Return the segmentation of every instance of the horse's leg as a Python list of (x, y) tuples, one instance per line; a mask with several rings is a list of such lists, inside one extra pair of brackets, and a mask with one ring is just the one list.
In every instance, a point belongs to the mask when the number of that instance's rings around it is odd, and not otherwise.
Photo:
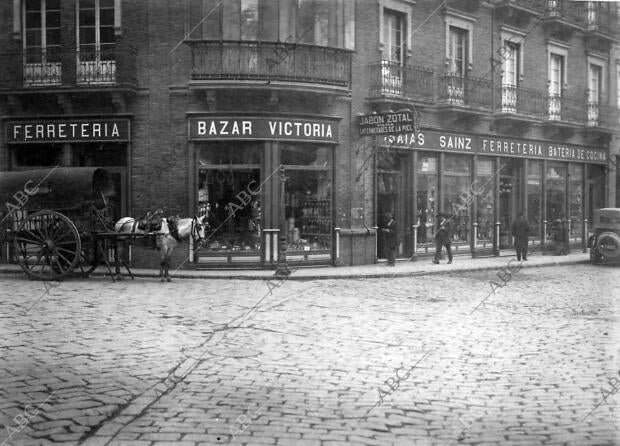
[(124, 253), (124, 242), (116, 242), (115, 240), (114, 247), (115, 272), (116, 280), (123, 280), (120, 265), (122, 261), (122, 257)]
[(169, 275), (169, 270), (171, 257), (173, 249), (172, 247), (168, 247), (166, 250), (165, 269), (165, 275), (167, 282), (171, 282), (171, 279)]

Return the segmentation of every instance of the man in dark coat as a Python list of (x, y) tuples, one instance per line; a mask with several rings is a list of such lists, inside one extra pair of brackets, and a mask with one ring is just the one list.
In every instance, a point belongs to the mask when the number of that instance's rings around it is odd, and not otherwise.
[(448, 256), (448, 264), (451, 264), (453, 258), (451, 248), (451, 239), (450, 222), (448, 218), (442, 214), (437, 215), (438, 226), (437, 231), (435, 236), (436, 246), (436, 250), (434, 259), (432, 263), (439, 264), (440, 262), (441, 252), (444, 245)]
[(395, 259), (397, 247), (397, 227), (396, 222), (393, 217), (392, 213), (388, 212), (385, 215), (385, 219), (386, 223), (384, 228), (381, 229), (385, 235), (385, 245), (387, 252), (388, 263), (386, 264), (389, 266), (395, 266)]
[(521, 261), (522, 257), (525, 262), (527, 259), (527, 249), (528, 245), (529, 225), (527, 220), (524, 216), (523, 213), (519, 213), (517, 219), (513, 222), (512, 227), (512, 234), (515, 238), (514, 242), (518, 261)]

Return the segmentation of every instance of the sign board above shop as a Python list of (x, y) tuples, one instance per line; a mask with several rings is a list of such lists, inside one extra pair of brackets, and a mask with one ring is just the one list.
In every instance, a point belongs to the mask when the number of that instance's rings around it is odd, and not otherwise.
[(448, 152), (494, 156), (506, 156), (530, 159), (548, 160), (602, 164), (606, 164), (608, 160), (608, 152), (605, 148), (584, 146), (546, 141), (509, 138), (487, 135), (461, 134), (432, 130), (422, 130), (417, 133), (405, 133), (383, 137), (383, 145), (404, 148), (428, 150), (435, 150)]
[(280, 117), (224, 116), (205, 116), (188, 118), (189, 140), (286, 140), (320, 142), (338, 142), (338, 119), (284, 118)]
[(358, 123), (360, 136), (383, 135), (390, 134), (396, 134), (408, 132), (415, 132), (414, 121), (414, 115), (412, 111), (408, 110), (403, 111), (389, 112), (376, 114), (364, 115), (359, 116)]
[(6, 122), (6, 139), (8, 143), (48, 143), (71, 142), (125, 142), (130, 140), (130, 122), (128, 118), (118, 119), (67, 119), (33, 120), (12, 120)]

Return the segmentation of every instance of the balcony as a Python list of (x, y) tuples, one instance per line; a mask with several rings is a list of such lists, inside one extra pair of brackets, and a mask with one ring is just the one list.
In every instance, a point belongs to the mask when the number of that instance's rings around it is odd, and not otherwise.
[(132, 48), (113, 47), (102, 51), (91, 51), (69, 50), (25, 54), (21, 53), (5, 54), (0, 54), (0, 90), (13, 94), (39, 92), (56, 92), (87, 89), (137, 90), (136, 63), (136, 50)]
[(620, 114), (618, 108), (597, 102), (587, 102), (587, 127), (591, 130), (612, 131), (620, 127)]
[(581, 5), (581, 13), (585, 18), (585, 35), (590, 47), (605, 52), (609, 51), (610, 45), (619, 41), (618, 37), (619, 33), (616, 11), (612, 7), (612, 3), (590, 2)]
[(387, 61), (382, 61), (370, 65), (371, 89), (370, 98), (388, 97), (410, 101), (432, 102), (433, 98), (433, 70), (426, 68), (407, 65), (403, 65), (397, 62)]
[(460, 109), (464, 112), (478, 113), (493, 112), (492, 89), (492, 82), (486, 79), (471, 77), (462, 77), (455, 73), (444, 73), (438, 77), (438, 103), (453, 110)]
[(501, 18), (508, 23), (520, 27), (524, 27), (528, 25), (532, 18), (541, 16), (545, 11), (543, 0), (494, 0), (493, 3)]
[(586, 24), (586, 15), (584, 12), (583, 6), (571, 1), (563, 0), (546, 0), (546, 10), (544, 18), (545, 27), (545, 31), (552, 37), (568, 40), (575, 31), (583, 30)]
[(191, 50), (190, 88), (235, 87), (242, 85), (249, 88), (267, 88), (318, 91), (333, 91), (337, 93), (350, 92), (351, 84), (351, 50), (294, 43), (257, 42), (251, 41), (185, 41)]

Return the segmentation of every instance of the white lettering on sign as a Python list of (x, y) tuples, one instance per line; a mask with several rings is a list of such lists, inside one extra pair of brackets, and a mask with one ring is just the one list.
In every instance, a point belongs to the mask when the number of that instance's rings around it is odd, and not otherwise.
[(197, 123), (197, 134), (200, 136), (208, 135), (213, 136), (227, 136), (243, 135), (252, 136), (252, 122), (244, 120), (240, 121), (234, 120), (213, 120), (209, 121), (199, 120)]
[(12, 139), (16, 141), (26, 141), (66, 140), (87, 139), (97, 139), (101, 138), (112, 139), (117, 139), (121, 137), (121, 130), (117, 122), (108, 122), (104, 121), (100, 122), (91, 121), (85, 122), (83, 121), (78, 123), (56, 122), (41, 123), (35, 124), (10, 124), (12, 127)]
[(333, 136), (331, 124), (319, 123), (306, 123), (291, 121), (268, 121), (270, 135), (275, 137), (282, 136), (306, 137), (311, 138), (330, 138)]
[(440, 148), (456, 149), (463, 150), (472, 150), (471, 141), (471, 137), (449, 136), (441, 135), (439, 138)]

